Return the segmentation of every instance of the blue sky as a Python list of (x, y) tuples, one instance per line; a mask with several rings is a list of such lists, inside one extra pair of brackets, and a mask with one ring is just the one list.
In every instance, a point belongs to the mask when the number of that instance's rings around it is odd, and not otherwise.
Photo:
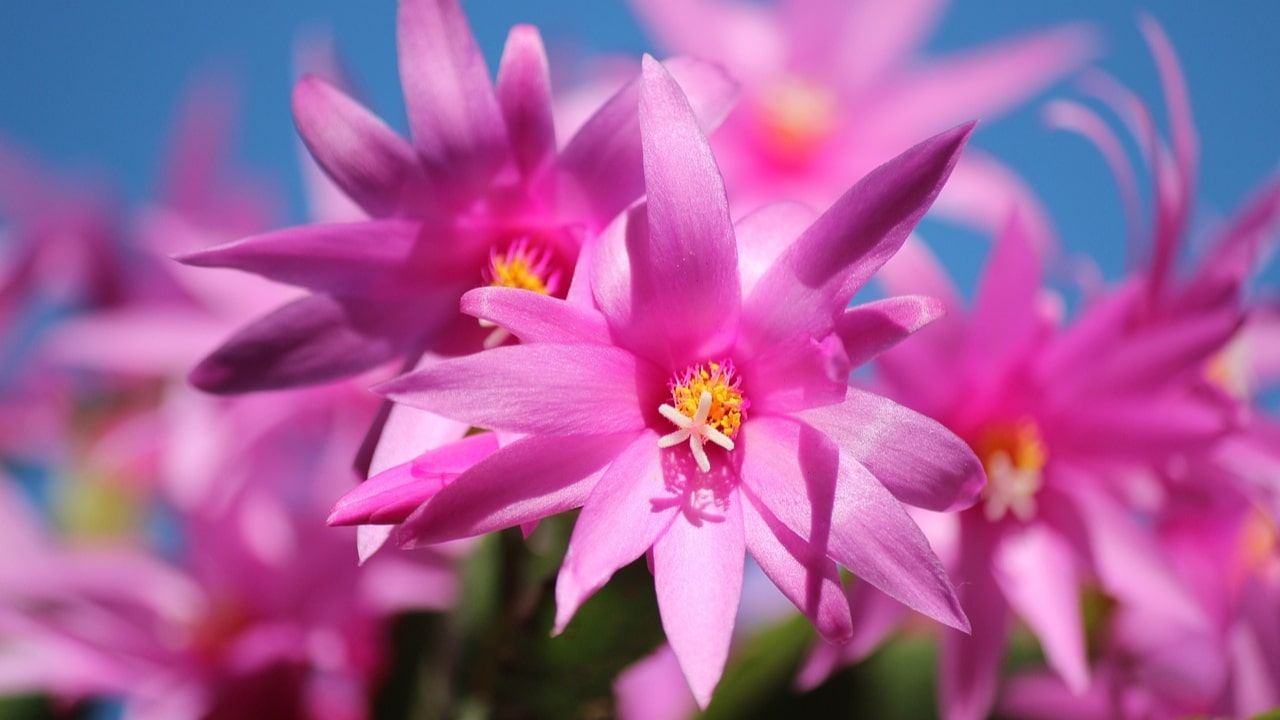
[[(330, 29), (353, 76), (376, 111), (400, 128), (404, 122), (395, 63), (394, 0), (293, 0), (202, 2), (137, 0), (121, 1), (6, 2), (0, 17), (0, 133), (58, 169), (110, 177), (127, 199), (139, 200), (151, 193), (165, 138), (188, 82), (202, 72), (218, 71), (237, 80), (244, 92), (238, 164), (279, 184), (291, 204), (293, 221), (302, 218), (289, 107), (292, 44), (301, 31)], [(1147, 6), (1165, 26), (1185, 66), (1202, 143), (1201, 222), (1229, 211), (1280, 162), (1280, 48), (1271, 35), (1280, 24), (1280, 4), (1260, 0), (1225, 3), (1183, 0)], [(974, 140), (1016, 168), (1038, 189), (1068, 245), (1098, 256), (1111, 272), (1119, 271), (1124, 228), (1113, 183), (1101, 160), (1078, 138), (1046, 129), (1040, 118), (1041, 97), (1014, 114), (985, 125)], [(1063, 22), (1082, 20), (1095, 24), (1107, 44), (1099, 64), (1163, 112), (1154, 67), (1135, 25), (1142, 5), (1124, 0), (1079, 0), (1069, 3), (1011, 3), (1000, 0), (955, 0), (929, 47), (940, 53)], [(534, 22), (561, 57), (652, 50), (622, 0), (464, 0), (464, 6), (492, 62), (511, 23)], [(961, 275), (977, 268), (976, 252), (958, 254)], [(1066, 83), (1045, 97), (1073, 95)]]

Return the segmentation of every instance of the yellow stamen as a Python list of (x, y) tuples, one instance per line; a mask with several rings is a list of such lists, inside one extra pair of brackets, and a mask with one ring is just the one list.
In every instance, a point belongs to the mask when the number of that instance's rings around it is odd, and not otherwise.
[(710, 472), (710, 464), (704, 446), (708, 440), (728, 451), (735, 448), (732, 438), (738, 433), (750, 403), (741, 392), (740, 382), (730, 361), (694, 366), (670, 382), (673, 404), (660, 404), (659, 413), (676, 426), (677, 430), (659, 439), (659, 447), (670, 447), (688, 440), (695, 460), (702, 472)]
[(1042, 484), (1042, 472), (1048, 458), (1047, 451), (1035, 423), (1029, 419), (1022, 419), (1012, 426), (1002, 425), (989, 428), (975, 448), (984, 465), (988, 478), (983, 494), (985, 501), (984, 513), (993, 522), (1002, 519), (1010, 510), (1020, 520), (1026, 522), (1034, 516), (1036, 509), (1035, 497)]

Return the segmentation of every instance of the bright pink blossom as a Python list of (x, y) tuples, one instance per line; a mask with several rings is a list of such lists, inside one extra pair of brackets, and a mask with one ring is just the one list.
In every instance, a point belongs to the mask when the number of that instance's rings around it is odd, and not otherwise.
[[(456, 311), (458, 299), (468, 289), (497, 282), (491, 270), (514, 271), (506, 284), (548, 294), (550, 272), (567, 280), (582, 242), (643, 192), (633, 83), (610, 99), (558, 153), (556, 149), (547, 61), (538, 30), (524, 25), (511, 30), (494, 83), (457, 0), (402, 0), (398, 20), (398, 51), (412, 142), (405, 140), (343, 91), (312, 75), (296, 85), (293, 98), (295, 120), (304, 143), (331, 179), (372, 218), (368, 221), (304, 226), (256, 236), (183, 258), (189, 264), (240, 269), (313, 291), (239, 331), (192, 372), (192, 382), (205, 390), (228, 393), (320, 383), (357, 374), (396, 358), (411, 363), (425, 351), (449, 354), (475, 351), (502, 338)], [(732, 85), (716, 68), (690, 61), (680, 63), (682, 79), (709, 125), (718, 122), (735, 93)], [(539, 274), (525, 252), (546, 260)]]
[(837, 562), (906, 604), (957, 628), (967, 627), (942, 567), (900, 502), (942, 510), (971, 504), (983, 481), (973, 452), (934, 422), (875, 395), (847, 387), (847, 371), (934, 318), (936, 306), (925, 298), (907, 296), (846, 310), (853, 293), (896, 251), (944, 182), (970, 130), (961, 127), (920, 144), (866, 177), (819, 218), (796, 206), (773, 206), (732, 225), (719, 171), (688, 101), (665, 68), (646, 57), (640, 85), (640, 120), (647, 202), (627, 210), (585, 253), (568, 300), (539, 296), (533, 304), (512, 289), (482, 288), (463, 296), (463, 309), (513, 332), (523, 343), (430, 364), (381, 388), (392, 399), (482, 427), (524, 434), (457, 477), (402, 523), (401, 544), (427, 544), (517, 525), (582, 506), (557, 585), (557, 628), (562, 630), (582, 603), (618, 569), (645, 554), (651, 558), (664, 629), (697, 700), (705, 706), (723, 670), (742, 582), (745, 550), (830, 641), (847, 639), (850, 628)]
[[(924, 137), (972, 118), (986, 119), (1003, 112), (1081, 65), (1095, 50), (1091, 31), (1081, 26), (1067, 26), (938, 58), (920, 58), (920, 48), (946, 8), (943, 0), (783, 0), (761, 4), (736, 0), (632, 0), (631, 4), (665, 50), (720, 61), (743, 86), (743, 100), (712, 140), (734, 209), (750, 210), (766, 202), (793, 200), (826, 208), (856, 179)], [(1033, 202), (999, 160), (968, 150), (938, 201), (938, 209), (996, 231), (1014, 200), (1029, 209)]]

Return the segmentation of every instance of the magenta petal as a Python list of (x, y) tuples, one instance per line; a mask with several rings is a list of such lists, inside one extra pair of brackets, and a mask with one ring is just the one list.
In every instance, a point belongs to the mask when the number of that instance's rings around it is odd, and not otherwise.
[(852, 307), (836, 320), (835, 331), (844, 344), (850, 366), (856, 368), (876, 357), (943, 315), (947, 309), (941, 301), (934, 298), (916, 295), (892, 297)]
[(722, 675), (727, 659), (742, 586), (745, 561), (745, 544), (740, 494), (732, 494), (722, 520), (706, 520), (695, 526), (682, 514), (655, 543), (653, 550), (655, 588), (664, 630), (699, 706), (706, 707)]
[(517, 288), (487, 287), (474, 289), (462, 296), (461, 311), (504, 327), (524, 343), (548, 342), (553, 343), (577, 342), (595, 344), (611, 344), (611, 339), (605, 318), (594, 310), (563, 300)]
[(338, 500), (327, 521), (331, 525), (364, 524), (394, 524), (403, 521), (406, 517), (467, 469), (497, 451), (499, 442), (493, 433), (480, 433), (424, 453), (410, 462), (399, 465), (370, 478)]
[(618, 720), (684, 720), (694, 716), (698, 710), (694, 698), (684, 688), (684, 678), (678, 660), (669, 645), (663, 644), (652, 654), (629, 666), (620, 673), (613, 685)]
[(912, 52), (923, 44), (946, 5), (942, 0), (872, 0), (851, 3), (838, 0), (791, 0), (782, 4), (787, 32), (792, 68), (810, 77), (823, 78), (842, 89), (847, 98), (875, 90), (875, 84), (893, 76)]
[[(989, 716), (993, 705), (1008, 632), (1008, 608), (986, 564), (990, 559), (990, 547), (977, 547), (966, 544), (959, 549), (960, 565), (956, 572), (956, 582), (972, 627), (970, 635), (944, 629), (941, 637), (939, 660), (939, 707), (945, 720), (983, 720)], [(971, 533), (964, 539), (985, 544)]]
[(677, 365), (721, 349), (734, 339), (741, 296), (737, 263), (737, 248), (722, 179), (711, 150), (684, 93), (673, 78), (653, 57), (644, 57), (639, 101), (641, 138), (648, 205), (648, 244), (631, 248), (636, 282), (646, 295), (638, 300), (651, 312), (665, 318), (680, 318), (666, 325), (666, 333)]
[(954, 312), (964, 307), (964, 303), (947, 270), (924, 242), (917, 236), (909, 236), (895, 255), (884, 264), (875, 276), (877, 284), (888, 295), (922, 295), (938, 299), (949, 312)]
[(817, 216), (815, 211), (804, 205), (788, 202), (778, 202), (766, 205), (748, 214), (735, 223), (734, 228), (738, 243), (740, 281), (744, 297), (749, 295), (754, 286), (768, 269), (795, 239), (799, 237), (813, 222)]
[(407, 191), (411, 191), (415, 181), (421, 181), (417, 158), (411, 145), (356, 101), (319, 78), (308, 76), (298, 82), (293, 93), (293, 114), (300, 136), (312, 155), (338, 187), (373, 217), (394, 215), (405, 203)]
[(192, 370), (188, 381), (206, 392), (228, 394), (311, 385), (353, 376), (398, 356), (414, 338), (405, 334), (403, 327), (410, 319), (403, 304), (347, 303), (328, 295), (311, 295), (284, 306), (239, 331)]
[(799, 422), (759, 416), (743, 426), (741, 452), (743, 456), (742, 481), (753, 497), (768, 503), (769, 510), (789, 528), (863, 579), (901, 602), (952, 627), (968, 629), (968, 624), (940, 562), (922, 533), (895, 498), (859, 464), (842, 460), (837, 446), (821, 432)]
[(986, 479), (981, 463), (968, 445), (938, 422), (884, 397), (850, 387), (843, 403), (803, 411), (796, 415), (830, 438), (840, 447), (841, 453), (855, 459), (896, 497), (906, 503), (930, 510), (953, 511), (971, 506), (978, 498)]
[(643, 555), (669, 526), (678, 512), (678, 505), (654, 502), (671, 496), (665, 486), (657, 435), (648, 431), (641, 434), (612, 462), (588, 497), (576, 522), (556, 584), (556, 615), (555, 632), (561, 632), (584, 601), (605, 584), (615, 571)]
[[(961, 361), (977, 369), (974, 374), (978, 375), (983, 367), (1003, 368), (1016, 351), (1023, 349), (1039, 326), (1037, 297), (1040, 290), (1042, 270), (1039, 255), (1029, 230), (1016, 212), (1008, 221), (996, 240), (995, 246), (983, 272), (971, 316), (970, 337), (967, 356)], [(986, 375), (994, 374), (988, 369)]]
[(1031, 628), (1040, 642), (1050, 666), (1056, 670), (1072, 691), (1079, 693), (1085, 690), (1089, 679), (1085, 653), (1084, 629), (1079, 597), (1080, 580), (1074, 551), (1050, 526), (1040, 523), (1024, 526), (1002, 537), (992, 558), (994, 578), (1011, 607)]
[(268, 279), (320, 291), (346, 295), (385, 295), (414, 293), (415, 279), (409, 264), (424, 226), (418, 222), (395, 220), (341, 224), (301, 226), (253, 236), (179, 257), (180, 262), (199, 267), (233, 268), (257, 274)]
[(397, 38), (400, 73), (411, 131), (416, 146), (438, 191), (454, 188), (469, 192), (487, 182), (506, 158), (508, 151), (506, 130), (484, 58), (457, 0), (401, 0), (398, 13)]
[(783, 415), (812, 407), (842, 402), (845, 397), (851, 367), (842, 342), (833, 334), (820, 340), (799, 338), (770, 347), (741, 365), (744, 377), (751, 378), (750, 393), (753, 413)]
[(400, 541), (406, 545), (427, 545), (481, 534), (518, 525), (581, 506), (598, 480), (602, 471), (635, 438), (634, 434), (577, 437), (527, 437), (511, 443), (465, 472), (405, 521), (400, 530)]
[(1088, 545), (1087, 552), (1102, 586), (1108, 593), (1133, 606), (1157, 610), (1161, 615), (1192, 626), (1201, 625), (1206, 622), (1202, 611), (1192, 595), (1175, 576), (1169, 562), (1150, 529), (1143, 526), (1129, 510), (1103, 492), (1090, 487), (1088, 477), (1078, 472), (1066, 474), (1066, 469), (1059, 467), (1054, 472), (1064, 473), (1057, 483), (1075, 502), (1075, 512), (1084, 528)]
[(1121, 352), (1113, 351), (1097, 359), (1086, 379), (1090, 389), (1130, 391), (1140, 389), (1166, 387), (1172, 380), (1202, 374), (1205, 362), (1223, 347), (1242, 325), (1243, 317), (1233, 306), (1214, 312), (1189, 316), (1126, 338)]
[(1091, 28), (1079, 25), (1061, 27), (940, 59), (900, 80), (876, 107), (882, 110), (866, 118), (868, 136), (893, 138), (907, 141), (923, 136), (937, 128), (977, 117), (989, 117), (1002, 112), (1082, 65), (1094, 54), (1097, 43)]
[(948, 176), (974, 126), (966, 124), (918, 144), (870, 173), (842, 196), (784, 254), (758, 284), (744, 306), (744, 327), (748, 329), (753, 347), (769, 345), (800, 333), (826, 335), (855, 292), (897, 251), (928, 208)]
[[(559, 196), (571, 215), (593, 219), (597, 230), (646, 193), (638, 114), (639, 81), (635, 80), (623, 87), (596, 112), (569, 141), (559, 156), (560, 180)], [(737, 94), (737, 86), (718, 65), (687, 58), (673, 58), (664, 64), (680, 85), (705, 132), (719, 125), (732, 106)]]
[(501, 347), (472, 355), (436, 362), (379, 386), (377, 390), (393, 400), (485, 428), (522, 433), (557, 435), (607, 434), (621, 432), (638, 432), (647, 425), (648, 413), (656, 411), (657, 403), (645, 408), (636, 394), (638, 387), (661, 388), (665, 379), (658, 371), (626, 351), (610, 346), (540, 343)]
[(763, 507), (758, 509), (752, 500), (746, 498), (742, 506), (747, 549), (770, 579), (810, 620), (828, 643), (845, 643), (852, 635), (850, 611), (841, 583), (839, 572), (834, 562), (788, 528)]
[(513, 157), (522, 175), (528, 178), (554, 158), (556, 149), (554, 121), (552, 116), (550, 71), (542, 39), (536, 27), (526, 25), (518, 25), (510, 30), (499, 67), (496, 84), (497, 97), (506, 125)]

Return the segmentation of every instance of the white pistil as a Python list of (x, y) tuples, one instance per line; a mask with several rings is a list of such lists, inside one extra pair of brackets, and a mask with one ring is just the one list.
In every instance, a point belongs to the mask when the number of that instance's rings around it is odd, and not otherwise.
[(481, 328), (492, 328), (492, 330), (483, 342), (483, 349), (492, 349), (504, 343), (511, 335), (510, 331), (498, 326), (493, 322), (483, 319), (479, 319), (478, 322)]
[(1004, 452), (996, 452), (989, 458), (988, 483), (985, 490), (986, 500), (984, 511), (986, 518), (992, 522), (999, 521), (1010, 510), (1020, 520), (1024, 522), (1028, 521), (1035, 515), (1036, 507), (1035, 496), (1042, 484), (1042, 475), (1038, 469), (1018, 468), (1013, 464), (1008, 454)]
[(733, 440), (706, 422), (712, 403), (712, 394), (704, 389), (700, 396), (698, 406), (693, 418), (689, 418), (674, 407), (665, 403), (659, 406), (659, 413), (680, 429), (659, 438), (658, 444), (660, 448), (672, 447), (688, 439), (690, 445), (690, 449), (700, 470), (704, 473), (710, 472), (710, 463), (705, 451), (704, 445), (707, 439), (726, 450), (734, 450)]

